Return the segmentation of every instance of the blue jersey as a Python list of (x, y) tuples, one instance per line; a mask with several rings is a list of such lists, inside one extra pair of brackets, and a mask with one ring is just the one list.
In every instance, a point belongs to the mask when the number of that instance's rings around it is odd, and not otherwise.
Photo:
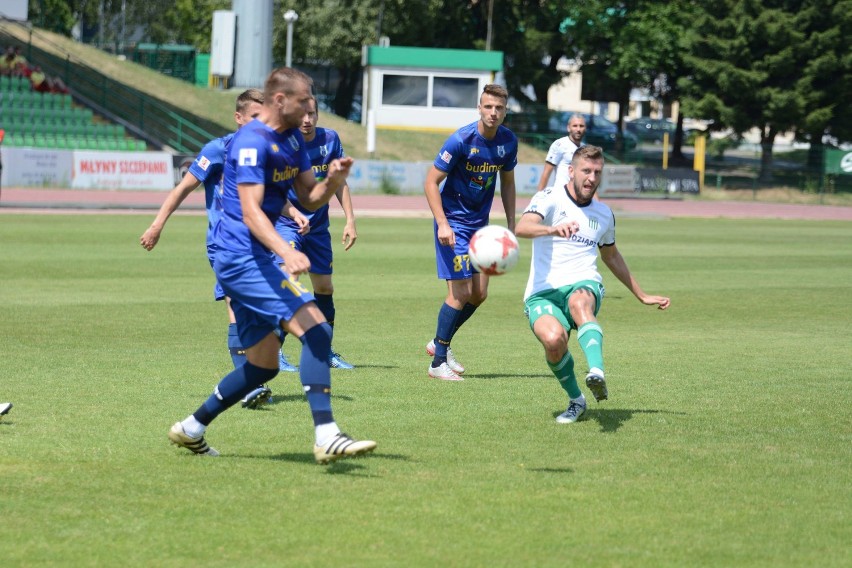
[[(318, 181), (322, 181), (327, 177), (329, 165), (333, 160), (343, 158), (345, 154), (338, 134), (333, 130), (322, 128), (316, 128), (314, 139), (305, 143), (315, 177)], [(329, 228), (329, 207), (327, 203), (315, 211), (311, 211), (303, 207), (298, 201), (295, 189), (291, 188), (288, 197), (292, 204), (310, 220), (311, 233)], [(282, 215), (278, 222), (280, 233), (281, 225), (297, 230), (298, 226), (293, 220)]]
[(239, 129), (232, 139), (225, 164), (222, 199), (222, 217), (214, 233), (215, 244), (222, 249), (242, 254), (269, 255), (269, 250), (256, 239), (245, 224), (237, 188), (238, 184), (263, 184), (265, 189), (261, 205), (262, 210), (273, 225), (280, 215), (288, 194), (299, 174), (312, 168), (301, 132), (296, 127), (279, 133), (258, 120), (254, 120)]
[(190, 173), (204, 185), (205, 191), (205, 202), (208, 218), (207, 245), (212, 246), (214, 228), (221, 215), (221, 184), (227, 148), (235, 134), (231, 133), (223, 137), (212, 140), (206, 144), (188, 169)]
[(500, 125), (493, 140), (487, 140), (478, 133), (478, 121), (461, 128), (449, 137), (440, 150), (434, 162), (434, 167), (448, 174), (441, 190), (443, 210), (451, 226), (458, 224), (465, 226), (483, 226), (487, 224), (496, 187), (496, 182), (501, 171), (512, 171), (517, 164), (518, 141), (515, 135), (507, 128)]

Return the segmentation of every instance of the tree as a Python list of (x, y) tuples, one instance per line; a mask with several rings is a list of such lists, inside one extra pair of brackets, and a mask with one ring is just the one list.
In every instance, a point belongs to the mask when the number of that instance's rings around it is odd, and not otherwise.
[(69, 36), (75, 24), (81, 24), (84, 42), (93, 38), (85, 36), (89, 32), (95, 33), (97, 42), (103, 37), (103, 47), (108, 45), (115, 46), (122, 42), (122, 23), (128, 35), (134, 30), (144, 30), (144, 40), (155, 43), (175, 43), (195, 46), (198, 51), (205, 52), (210, 50), (213, 11), (220, 9), (230, 9), (232, 2), (228, 0), (149, 0), (142, 2), (115, 0), (38, 0), (31, 3), (29, 18), (34, 24), (54, 32)]
[[(568, 3), (539, 0), (516, 0), (509, 2), (495, 1), (492, 18), (493, 36), (492, 48), (504, 52), (505, 77), (508, 90), (512, 96), (523, 103), (534, 103), (547, 106), (549, 88), (563, 79), (566, 74), (557, 68), (558, 61), (567, 54), (564, 38), (566, 19), (569, 15)], [(478, 2), (471, 5), (474, 21), (481, 22), (487, 20), (487, 2)], [(484, 48), (485, 30), (481, 25), (473, 36), (475, 40), (470, 47)], [(534, 100), (525, 94), (528, 85), (532, 87)]]
[(75, 22), (73, 4), (65, 0), (37, 0), (29, 2), (28, 20), (37, 26), (69, 37)]
[(828, 135), (838, 141), (852, 141), (852, 112), (848, 103), (849, 96), (852, 91), (852, 53), (848, 48), (848, 38), (852, 36), (852, 0), (808, 0), (799, 12), (798, 23), (807, 36), (800, 47), (806, 54), (799, 78), (796, 82), (796, 90), (803, 101), (803, 118), (797, 129), (801, 137), (810, 142), (808, 165), (814, 168), (821, 167), (823, 136)]
[(773, 144), (778, 133), (791, 130), (804, 119), (804, 105), (794, 88), (801, 69), (802, 49), (806, 37), (797, 24), (795, 11), (785, 9), (785, 2), (769, 0), (722, 0), (712, 3), (697, 3), (696, 19), (686, 38), (686, 61), (690, 69), (690, 76), (681, 78), (678, 84), (685, 94), (684, 107), (691, 115), (714, 120), (712, 128), (719, 130), (729, 128), (739, 135), (755, 127), (760, 132), (761, 160), (759, 180), (770, 181)]
[[(333, 102), (335, 113), (345, 117), (349, 114), (362, 71), (361, 60), (363, 45), (376, 45), (380, 35), (387, 35), (393, 45), (443, 47), (470, 47), (470, 39), (465, 32), (471, 20), (465, 13), (471, 6), (466, 2), (445, 6), (441, 0), (307, 0), (298, 11), (299, 18), (294, 36), (293, 55), (294, 65), (330, 65), (335, 69), (338, 80)], [(286, 50), (286, 25), (275, 23), (273, 58), (284, 62)], [(454, 16), (461, 25), (452, 26)]]

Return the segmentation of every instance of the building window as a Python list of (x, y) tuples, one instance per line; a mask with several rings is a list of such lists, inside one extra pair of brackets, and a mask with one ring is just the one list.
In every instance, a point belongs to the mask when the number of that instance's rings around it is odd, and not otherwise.
[(433, 81), (432, 106), (437, 107), (470, 108), (474, 108), (478, 106), (479, 84), (479, 80), (475, 78), (442, 77), (434, 76)]
[(382, 104), (387, 105), (418, 106), (427, 106), (428, 96), (428, 76), (412, 76), (394, 75), (384, 74), (383, 79)]

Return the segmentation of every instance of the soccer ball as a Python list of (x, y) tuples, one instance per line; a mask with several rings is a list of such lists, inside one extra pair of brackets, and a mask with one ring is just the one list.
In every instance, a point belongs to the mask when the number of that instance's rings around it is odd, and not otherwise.
[(504, 274), (512, 269), (517, 263), (519, 256), (519, 244), (513, 233), (504, 227), (496, 225), (488, 225), (476, 231), (469, 244), (469, 257), (474, 267), (480, 272), (491, 276)]

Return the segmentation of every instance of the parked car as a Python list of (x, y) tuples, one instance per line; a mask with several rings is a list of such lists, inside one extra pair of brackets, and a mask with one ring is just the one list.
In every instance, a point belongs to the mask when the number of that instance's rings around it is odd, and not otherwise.
[[(664, 133), (668, 132), (670, 144), (672, 142), (676, 128), (676, 123), (668, 119), (654, 119), (646, 117), (641, 117), (624, 122), (626, 130), (636, 135), (639, 140), (644, 142), (662, 143)], [(684, 126), (684, 142), (691, 142), (693, 134), (703, 132), (703, 130), (692, 129)]]
[[(531, 134), (537, 142), (545, 143), (544, 148), (548, 148), (552, 141), (560, 137), (567, 136), (567, 125), (570, 118), (573, 114), (578, 114), (584, 117), (587, 128), (584, 143), (601, 146), (605, 151), (611, 151), (615, 149), (618, 133), (618, 129), (616, 124), (602, 116), (588, 113), (568, 111), (554, 111), (539, 109), (533, 109), (509, 113), (503, 123), (521, 138)], [(638, 144), (638, 138), (630, 132), (622, 131), (625, 150), (634, 150)]]
[(626, 130), (636, 135), (640, 141), (657, 142), (662, 142), (665, 133), (669, 134), (670, 141), (675, 133), (676, 124), (668, 119), (655, 119), (647, 117), (641, 117), (624, 122)]
[[(548, 126), (549, 131), (555, 134), (567, 135), (567, 125), (571, 115), (578, 114), (584, 117), (586, 125), (585, 143), (600, 146), (605, 150), (610, 151), (615, 148), (619, 132), (617, 125), (603, 116), (586, 113), (577, 113), (568, 111), (554, 113), (550, 118)], [(639, 140), (635, 135), (623, 130), (621, 134), (624, 140), (624, 150), (631, 150), (637, 147)]]

